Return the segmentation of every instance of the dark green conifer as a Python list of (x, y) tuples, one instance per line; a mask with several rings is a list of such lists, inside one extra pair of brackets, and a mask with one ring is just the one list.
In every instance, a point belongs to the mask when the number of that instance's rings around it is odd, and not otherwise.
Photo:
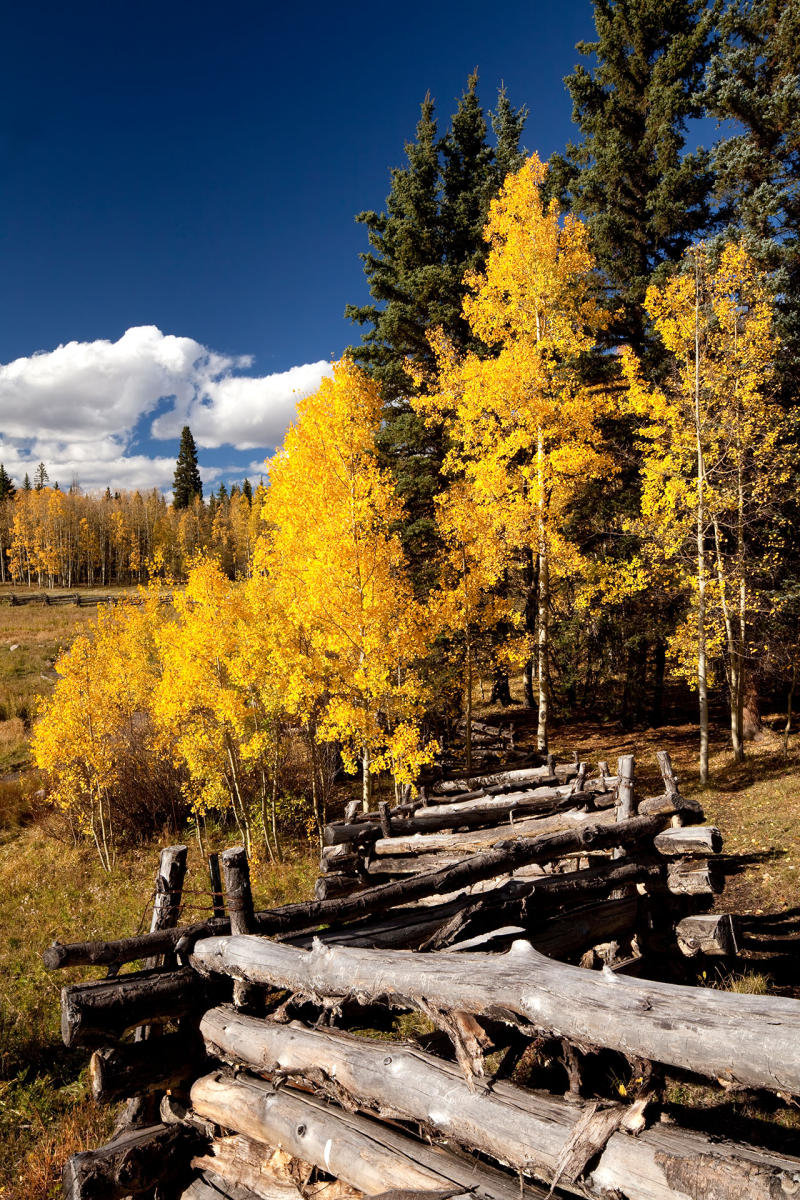
[(218, 504), (224, 504), (229, 500), (227, 488), (223, 480), (220, 484), (217, 491), (216, 497)]
[(434, 365), (427, 334), (440, 326), (460, 350), (471, 344), (469, 329), (462, 316), (465, 271), (483, 266), (486, 250), (482, 235), (490, 199), (497, 193), (508, 168), (518, 165), (518, 141), (526, 115), (523, 109), (515, 113), (502, 90), (493, 122), (501, 153), (498, 159), (487, 141), (487, 122), (477, 97), (477, 74), (472, 74), (452, 119), (452, 127), (438, 140), (433, 101), (428, 94), (423, 102), (415, 142), (406, 145), (407, 166), (391, 171), (391, 188), (384, 213), (366, 212), (355, 218), (366, 226), (371, 249), (362, 256), (373, 304), (347, 307), (347, 316), (364, 327), (361, 345), (350, 350), (354, 359), (379, 381), (386, 408), (378, 445), (384, 461), (394, 471), (407, 513), (402, 535), (414, 578), (421, 588), (429, 582), (436, 544), (433, 498), (443, 487), (440, 470), (444, 452), (440, 435), (428, 428), (408, 403), (414, 387), (406, 368), (409, 360), (425, 368)]
[(40, 491), (45, 488), (49, 481), (49, 476), (44, 462), (40, 461), (37, 466), (34, 476), (34, 490)]
[(12, 479), (5, 469), (3, 464), (0, 462), (0, 502), (7, 499), (11, 499), (15, 495), (16, 489)]
[(725, 207), (728, 236), (745, 235), (748, 248), (764, 268), (772, 272), (778, 301), (778, 330), (782, 339), (778, 368), (782, 391), (787, 401), (795, 400), (800, 389), (800, 3), (794, 0), (733, 0), (719, 20), (720, 48), (710, 61), (706, 79), (705, 99), (710, 113), (722, 121), (735, 121), (734, 131), (718, 143), (713, 153), (718, 195)]
[(248, 477), (244, 479), (242, 487), (242, 494), (247, 501), (249, 505), (252, 505), (253, 495), (253, 489)]
[(591, 71), (581, 64), (565, 79), (573, 101), (573, 119), (583, 134), (581, 143), (568, 146), (566, 159), (553, 156), (551, 188), (567, 198), (574, 212), (588, 219), (596, 259), (612, 291), (612, 305), (623, 313), (613, 329), (618, 339), (629, 341), (640, 354), (651, 345), (642, 305), (646, 289), (659, 265), (677, 261), (686, 247), (710, 226), (713, 176), (707, 151), (685, 152), (686, 121), (703, 115), (699, 91), (712, 42), (717, 7), (702, 0), (594, 0), (597, 41), (577, 43), (580, 54), (595, 61)]
[(23, 484), (23, 491), (31, 491), (31, 483), (30, 478), (28, 472), (26, 472), (24, 477)]
[(189, 426), (185, 425), (182, 431), (173, 484), (173, 507), (180, 509), (189, 507), (197, 496), (202, 501), (202, 484), (199, 472), (196, 446)]

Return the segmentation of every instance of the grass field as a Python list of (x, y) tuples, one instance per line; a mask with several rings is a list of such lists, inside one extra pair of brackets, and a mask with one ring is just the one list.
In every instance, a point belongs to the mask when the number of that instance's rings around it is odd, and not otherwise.
[[(87, 1097), (86, 1051), (67, 1052), (59, 1035), (59, 989), (64, 983), (92, 976), (90, 971), (47, 973), (41, 965), (40, 952), (55, 936), (63, 940), (126, 935), (148, 925), (148, 903), (159, 846), (175, 836), (121, 853), (113, 875), (104, 874), (92, 849), (56, 838), (57, 827), (41, 816), (28, 798), (37, 785), (28, 768), (27, 725), (36, 696), (52, 688), (56, 653), (96, 614), (94, 608), (4, 606), (0, 589), (0, 889), (4, 901), (0, 911), (0, 1196), (5, 1200), (46, 1200), (59, 1194), (61, 1163), (72, 1153), (107, 1140), (114, 1113), (96, 1108)], [(778, 736), (768, 732), (739, 767), (733, 767), (722, 730), (712, 742), (712, 786), (700, 795), (696, 770), (696, 731), (690, 723), (624, 734), (614, 726), (582, 722), (554, 732), (553, 748), (558, 756), (570, 757), (574, 749), (593, 764), (602, 757), (613, 765), (618, 753), (637, 752), (637, 785), (645, 795), (661, 789), (654, 751), (669, 749), (684, 792), (701, 798), (708, 819), (722, 828), (726, 851), (745, 860), (716, 905), (721, 910), (773, 913), (781, 921), (800, 908), (800, 746), (784, 758)], [(310, 896), (318, 860), (311, 845), (297, 847), (278, 871), (256, 863), (253, 887), (258, 908)], [(718, 1104), (718, 1093), (681, 1082), (672, 1087), (674, 1104), (711, 1108)], [(196, 845), (190, 845), (187, 891), (195, 894), (206, 889), (205, 864)], [(726, 1111), (726, 1120), (768, 1119), (734, 1098)], [(233, 840), (222, 831), (216, 850)], [(189, 894), (189, 904), (201, 904), (205, 898)]]

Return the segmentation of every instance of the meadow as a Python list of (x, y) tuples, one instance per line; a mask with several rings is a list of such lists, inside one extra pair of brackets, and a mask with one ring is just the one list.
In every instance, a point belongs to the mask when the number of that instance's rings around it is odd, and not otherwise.
[[(52, 688), (57, 653), (95, 614), (94, 607), (7, 605), (0, 601), (0, 896), (0, 1197), (46, 1200), (59, 1194), (61, 1165), (68, 1155), (105, 1141), (113, 1128), (114, 1111), (95, 1107), (88, 1095), (85, 1051), (66, 1051), (59, 1034), (59, 988), (89, 972), (47, 973), (41, 964), (40, 952), (53, 939), (128, 935), (148, 926), (150, 895), (159, 846), (184, 839), (190, 845), (187, 890), (193, 909), (207, 902), (199, 893), (207, 889), (205, 861), (189, 831), (164, 830), (159, 838), (122, 851), (112, 874), (103, 871), (92, 847), (74, 841), (67, 827), (51, 814), (36, 793), (40, 785), (28, 762), (27, 735), (37, 696)], [(711, 750), (712, 785), (701, 794), (707, 817), (723, 829), (726, 853), (741, 857), (741, 869), (731, 877), (716, 907), (741, 913), (772, 913), (789, 929), (800, 904), (800, 745), (783, 755), (780, 736), (768, 729), (743, 764), (732, 767), (724, 729), (716, 728)], [(582, 721), (555, 730), (553, 748), (557, 756), (570, 756), (575, 748), (590, 762), (636, 749), (638, 782), (645, 793), (656, 784), (655, 750), (668, 748), (685, 793), (700, 796), (696, 759), (696, 727), (688, 723), (626, 733), (613, 724)], [(280, 867), (254, 863), (254, 889), (257, 908), (309, 897), (318, 866), (315, 847), (307, 841), (295, 844)], [(715, 1093), (690, 1092), (677, 1083), (671, 1092), (674, 1103), (714, 1104)], [(231, 830), (210, 826), (208, 849), (220, 849), (237, 839)], [(773, 987), (753, 966), (743, 979), (722, 981), (726, 986)], [(528, 738), (524, 712), (513, 709), (523, 744)]]

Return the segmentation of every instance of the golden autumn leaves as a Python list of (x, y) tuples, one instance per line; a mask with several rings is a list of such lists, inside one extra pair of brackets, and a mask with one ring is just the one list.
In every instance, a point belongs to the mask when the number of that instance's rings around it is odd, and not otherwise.
[[(404, 514), (391, 474), (379, 464), (374, 442), (381, 423), (381, 400), (374, 382), (345, 359), (316, 393), (298, 405), (297, 419), (270, 465), (250, 579), (235, 584), (209, 559), (196, 561), (185, 586), (164, 606), (151, 595), (141, 607), (124, 606), (99, 621), (92, 643), (80, 638), (58, 664), (61, 679), (37, 727), (33, 748), (60, 804), (73, 808), (102, 851), (113, 831), (113, 799), (129, 729), (136, 727), (150, 750), (179, 764), (194, 809), (230, 809), (248, 844), (259, 829), (270, 853), (279, 852), (275, 814), (282, 760), (288, 740), (305, 745), (316, 820), (322, 821), (330, 782), (330, 746), (336, 745), (348, 772), (361, 762), (365, 807), (374, 774), (390, 771), (397, 788), (414, 781), (437, 747), (424, 736), (424, 715), (438, 706), (440, 689), (461, 686), (468, 731), (476, 666), (488, 650), (506, 666), (536, 657), (540, 747), (548, 745), (550, 630), (557, 595), (568, 587), (576, 603), (602, 604), (605, 593), (660, 584), (702, 590), (704, 609), (695, 630), (695, 653), (717, 617), (730, 640), (729, 662), (741, 662), (746, 638), (748, 581), (743, 528), (754, 505), (767, 504), (784, 427), (764, 391), (774, 350), (765, 285), (742, 247), (727, 247), (713, 272), (701, 247), (690, 252), (688, 269), (648, 293), (647, 308), (675, 369), (659, 388), (647, 383), (631, 351), (622, 351), (611, 387), (592, 386), (587, 365), (607, 321), (584, 225), (540, 198), (546, 167), (534, 156), (509, 180), (489, 211), (486, 272), (469, 276), (464, 316), (488, 352), (459, 355), (435, 329), (430, 334), (436, 365), (432, 377), (418, 377), (414, 407), (445, 432), (447, 486), (435, 502), (442, 548), (437, 584), (425, 598), (412, 592), (398, 530)], [(642, 444), (641, 556), (611, 582), (587, 564), (573, 533), (572, 513), (589, 480), (613, 477), (617, 464), (602, 434), (604, 418), (624, 411), (639, 419)], [(684, 551), (693, 523), (699, 549), (694, 565)]]

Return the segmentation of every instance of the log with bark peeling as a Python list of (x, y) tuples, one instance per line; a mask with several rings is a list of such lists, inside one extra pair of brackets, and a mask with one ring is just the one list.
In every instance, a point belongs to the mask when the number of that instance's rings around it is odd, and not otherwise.
[[(418, 1121), (463, 1145), (550, 1184), (587, 1110), (563, 1099), (519, 1088), (505, 1082), (465, 1081), (458, 1067), (410, 1046), (334, 1032), (243, 1017), (228, 1007), (208, 1011), (200, 1025), (210, 1054), (255, 1071), (308, 1080), (378, 1114), (382, 1117)], [(632, 1200), (680, 1200), (684, 1191), (669, 1184), (670, 1175), (688, 1176), (691, 1164), (716, 1163), (714, 1200), (740, 1200), (741, 1196), (770, 1195), (769, 1187), (778, 1187), (788, 1194), (800, 1169), (800, 1159), (764, 1152), (669, 1125), (644, 1132), (635, 1139), (620, 1131), (633, 1110), (623, 1105), (612, 1106), (598, 1160), (583, 1185), (590, 1193), (595, 1191), (594, 1179), (603, 1179), (603, 1187)]]
[(89, 1074), (94, 1100), (99, 1103), (111, 1103), (121, 1098), (160, 1091), (186, 1083), (203, 1063), (202, 1046), (196, 1037), (191, 1037), (184, 1033), (175, 1033), (162, 1038), (103, 1047), (94, 1052), (90, 1061)]
[(373, 951), (316, 945), (308, 952), (254, 937), (208, 939), (197, 944), (191, 962), (202, 971), (219, 972), (325, 999), (355, 995), (371, 1000), (383, 997), (396, 1004), (463, 1011), (502, 1019), (509, 1014), (553, 1035), (587, 1046), (607, 1047), (634, 1058), (661, 1062), (725, 1081), (800, 1095), (800, 1001), (781, 997), (747, 995), (626, 978), (605, 969), (598, 973), (551, 960), (520, 940), (503, 955), (417, 953), (406, 951)]
[(361, 1200), (362, 1193), (340, 1180), (320, 1180), (311, 1183), (310, 1176), (316, 1171), (312, 1165), (289, 1155), (278, 1147), (272, 1148), (239, 1134), (213, 1137), (203, 1154), (195, 1155), (191, 1165), (207, 1177), (211, 1175), (223, 1193), (233, 1188), (244, 1188), (262, 1200)]
[(189, 967), (174, 971), (163, 969), (138, 972), (110, 979), (66, 986), (61, 990), (61, 1032), (65, 1045), (101, 1046), (118, 1037), (131, 1027), (145, 1023), (162, 1023), (182, 1017), (207, 1005), (209, 997), (208, 990)]
[(269, 1145), (280, 1145), (283, 1149), (371, 1195), (393, 1189), (433, 1192), (452, 1189), (459, 1196), (467, 1193), (490, 1200), (545, 1200), (546, 1192), (535, 1186), (520, 1188), (519, 1181), (472, 1159), (466, 1159), (361, 1115), (349, 1113), (303, 1093), (282, 1086), (279, 1091), (263, 1081), (240, 1073), (235, 1079), (224, 1072), (215, 1072), (196, 1081), (191, 1091), (192, 1107), (200, 1117)]
[[(256, 932), (267, 935), (311, 930), (317, 925), (353, 919), (432, 896), (443, 896), (536, 862), (549, 862), (582, 850), (598, 850), (617, 845), (630, 847), (651, 839), (669, 824), (669, 815), (656, 814), (609, 826), (594, 822), (567, 831), (533, 839), (512, 839), (503, 845), (459, 861), (453, 866), (418, 877), (384, 884), (344, 898), (289, 905), (254, 914)], [(162, 952), (183, 945), (188, 949), (199, 938), (230, 933), (230, 921), (217, 919), (190, 926), (114, 941), (51, 945), (43, 954), (43, 962), (51, 969), (76, 965), (101, 965), (130, 961), (151, 953)]]
[(62, 1184), (64, 1200), (116, 1200), (150, 1190), (157, 1185), (168, 1184), (189, 1175), (190, 1155), (204, 1143), (197, 1131), (188, 1126), (159, 1124), (125, 1132), (103, 1147), (73, 1155), (63, 1169)]

